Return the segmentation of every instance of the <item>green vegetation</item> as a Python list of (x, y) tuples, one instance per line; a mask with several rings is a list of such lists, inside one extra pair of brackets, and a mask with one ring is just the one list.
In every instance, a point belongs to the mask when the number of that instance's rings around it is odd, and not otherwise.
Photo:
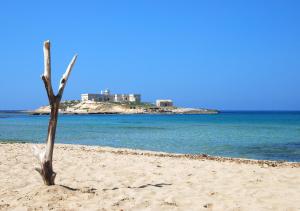
[(66, 108), (74, 106), (81, 102), (80, 100), (70, 100), (68, 101), (62, 101), (60, 104), (60, 109), (65, 110)]

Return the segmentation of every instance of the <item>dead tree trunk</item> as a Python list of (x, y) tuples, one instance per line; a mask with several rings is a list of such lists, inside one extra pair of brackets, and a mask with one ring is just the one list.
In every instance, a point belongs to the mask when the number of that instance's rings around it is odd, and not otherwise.
[(54, 185), (56, 173), (53, 171), (52, 160), (55, 138), (58, 114), (60, 102), (62, 97), (65, 86), (72, 69), (77, 57), (77, 55), (74, 56), (62, 77), (60, 83), (57, 95), (54, 94), (51, 82), (51, 69), (50, 46), (50, 41), (48, 40), (44, 42), (44, 72), (42, 76), (42, 79), (44, 83), (46, 90), (51, 110), (50, 114), (50, 118), (48, 128), (48, 134), (46, 143), (46, 147), (40, 150), (37, 146), (33, 146), (33, 152), (35, 156), (36, 156), (40, 163), (40, 168), (36, 168), (42, 177), (45, 185)]

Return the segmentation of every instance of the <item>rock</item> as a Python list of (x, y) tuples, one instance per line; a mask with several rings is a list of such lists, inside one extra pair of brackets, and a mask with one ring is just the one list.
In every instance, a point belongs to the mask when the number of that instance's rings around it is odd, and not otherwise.
[(207, 208), (212, 208), (213, 206), (213, 204), (211, 203), (207, 203), (209, 204), (206, 204), (202, 207)]

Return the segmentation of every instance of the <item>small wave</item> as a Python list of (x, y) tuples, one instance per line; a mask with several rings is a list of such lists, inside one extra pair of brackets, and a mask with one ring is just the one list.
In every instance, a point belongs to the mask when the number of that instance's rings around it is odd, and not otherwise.
[(140, 129), (145, 130), (143, 129), (158, 130), (162, 130), (167, 129), (162, 127), (148, 126), (122, 126), (117, 128), (122, 129)]

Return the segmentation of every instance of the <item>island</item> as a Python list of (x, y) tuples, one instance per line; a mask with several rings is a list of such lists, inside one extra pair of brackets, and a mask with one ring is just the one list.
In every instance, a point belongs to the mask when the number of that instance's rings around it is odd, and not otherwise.
[[(59, 113), (62, 114), (216, 114), (220, 112), (214, 109), (192, 108), (177, 107), (173, 105), (173, 101), (169, 99), (158, 99), (155, 104), (153, 103), (141, 102), (141, 94), (111, 94), (109, 90), (110, 89), (106, 89), (99, 94), (81, 94), (81, 100), (74, 100), (62, 101), (60, 105)], [(35, 115), (46, 115), (50, 113), (50, 106), (48, 105), (29, 112), (32, 114)]]

